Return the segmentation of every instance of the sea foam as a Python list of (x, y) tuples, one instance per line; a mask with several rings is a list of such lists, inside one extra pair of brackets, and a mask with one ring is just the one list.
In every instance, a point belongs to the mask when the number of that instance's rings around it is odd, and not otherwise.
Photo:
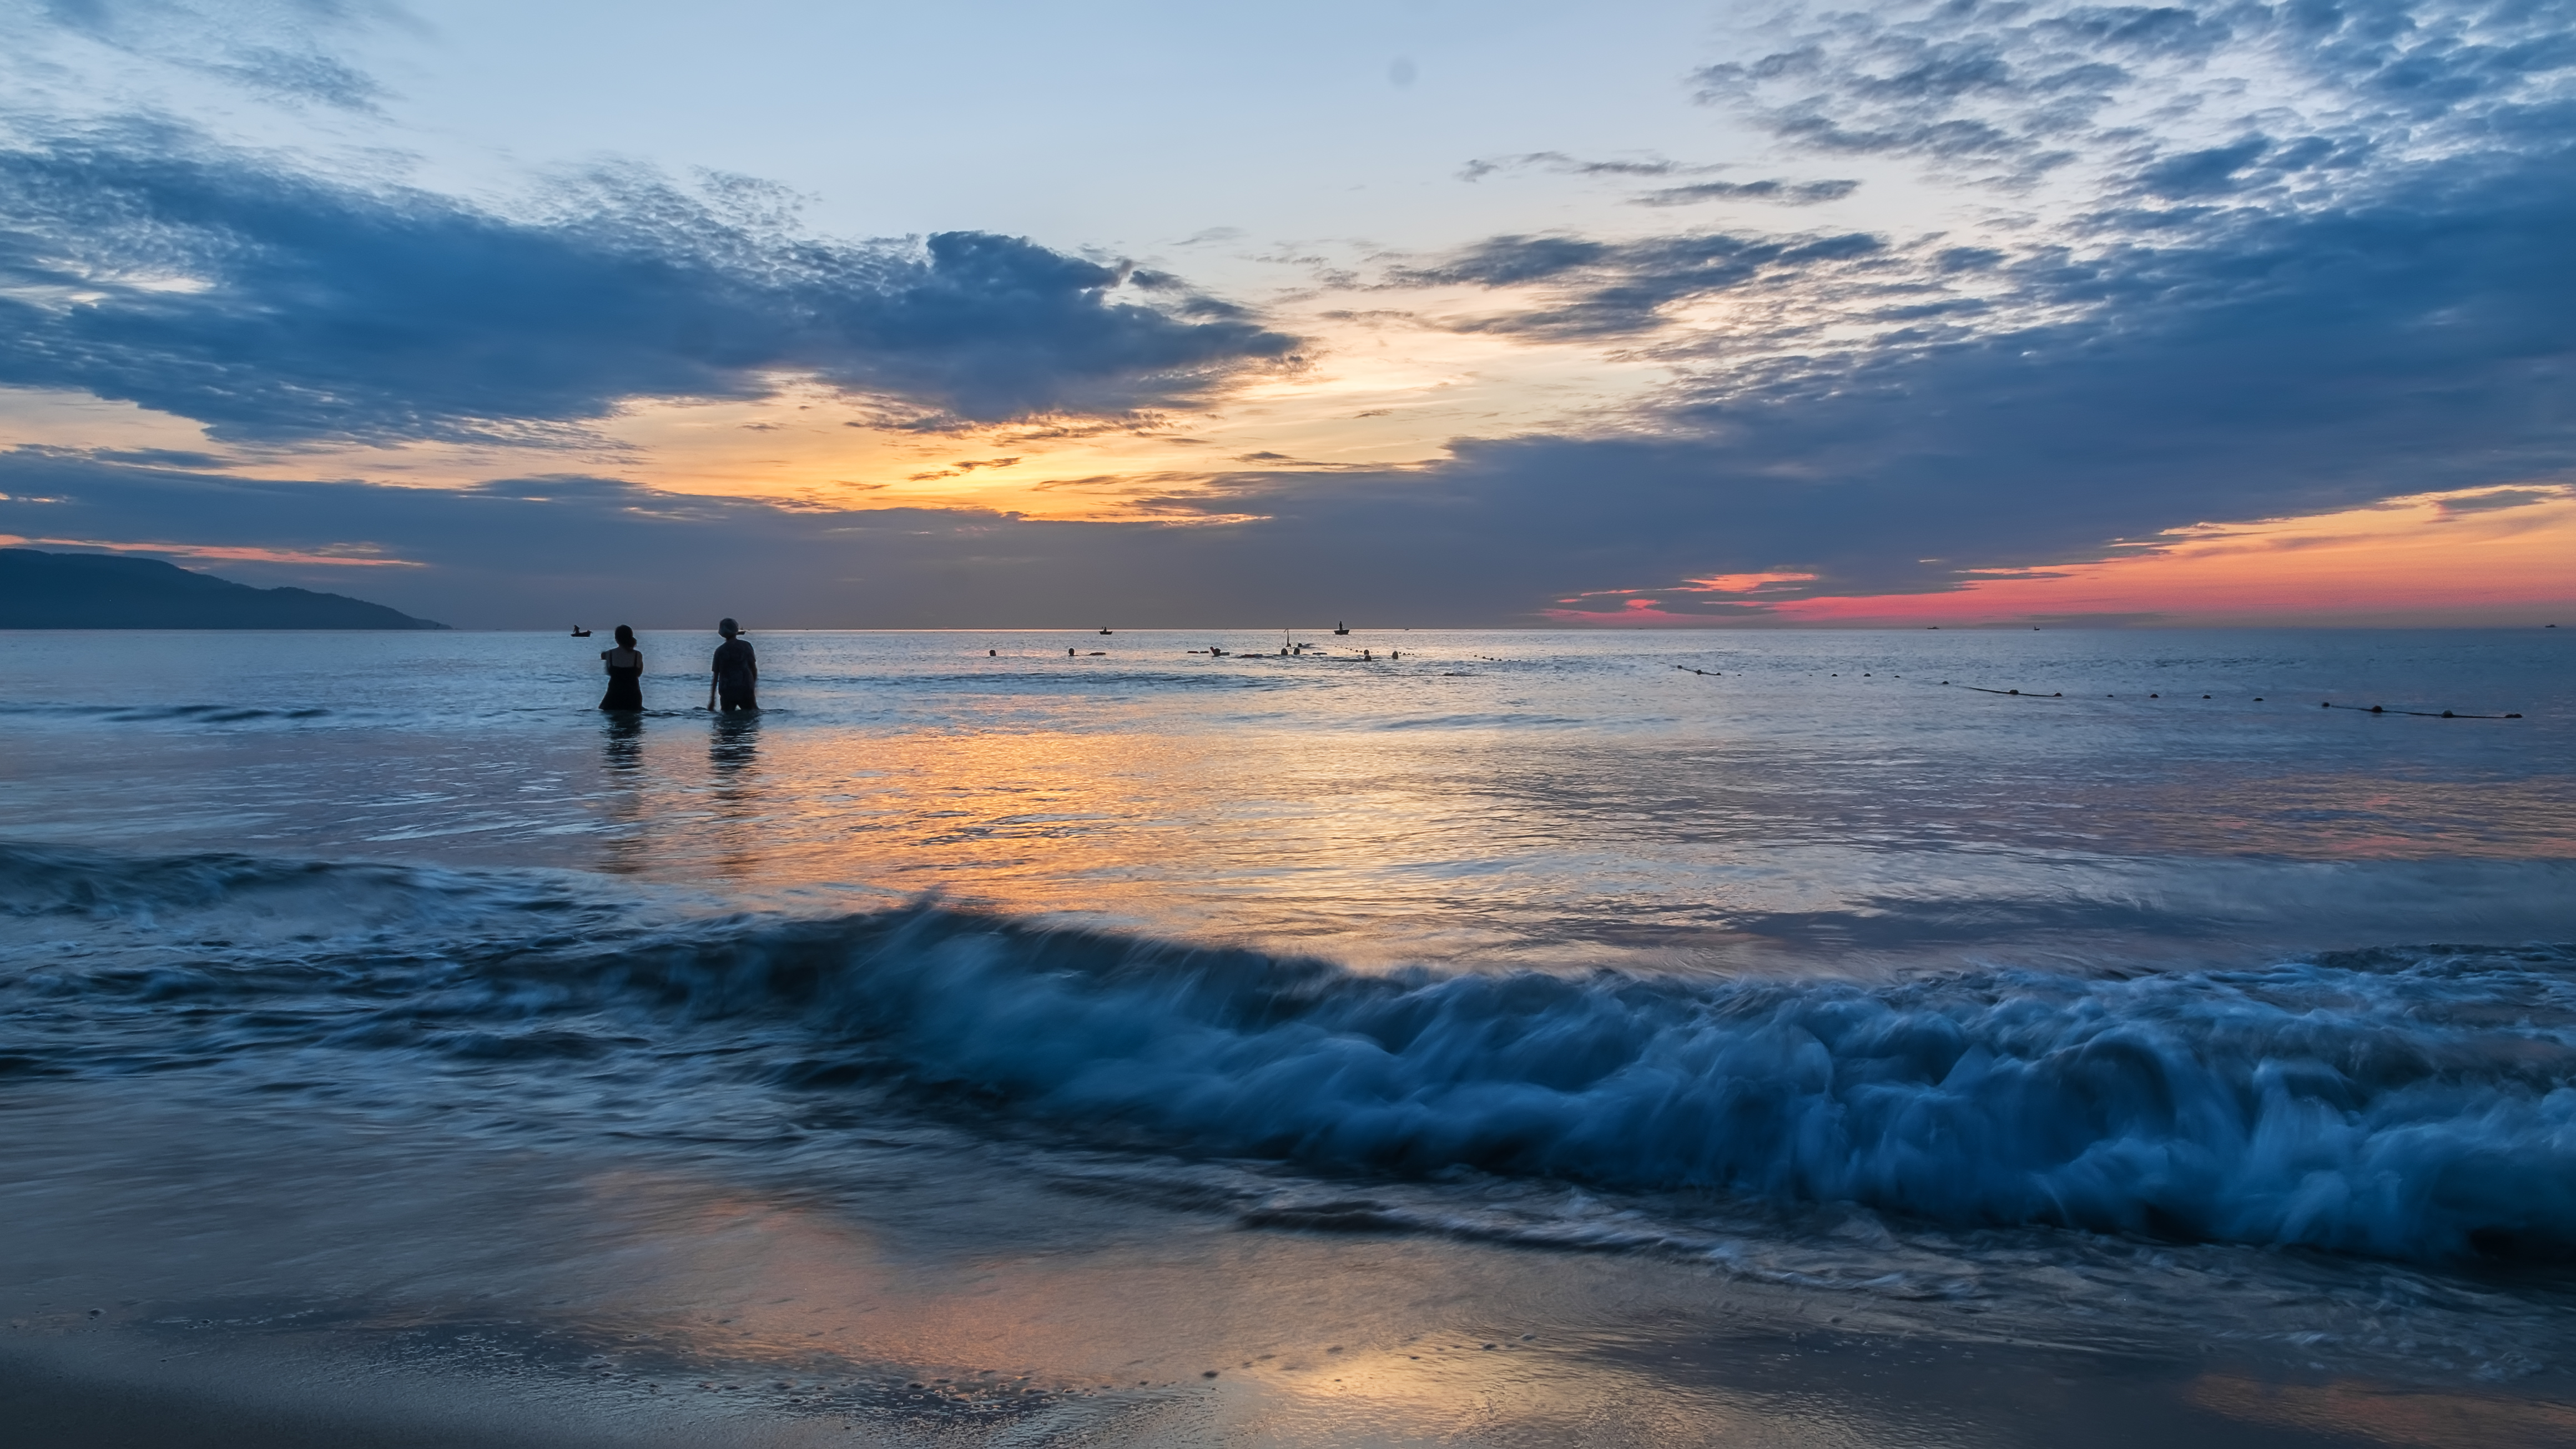
[[(2048, 1224), (2157, 1238), (2310, 1247), (2407, 1260), (2576, 1253), (2576, 947), (2409, 949), (2314, 957), (2247, 969), (2112, 975), (2001, 969), (1898, 981), (1414, 970), (1370, 975), (1315, 961), (1063, 929), (934, 907), (816, 919), (758, 915), (642, 922), (522, 877), (197, 859), (138, 862), (0, 851), (0, 900), (17, 920), (4, 989), (19, 1022), (30, 993), (131, 1034), (135, 999), (192, 1000), (201, 1044), (440, 1054), (455, 1064), (626, 1053), (634, 1070), (721, 1070), (817, 1093), (857, 1084), (1086, 1141), (1425, 1179), (1456, 1169), (1638, 1191), (1702, 1190), (1792, 1204), (1846, 1203), (1946, 1226)], [(12, 1060), (69, 1072), (102, 1050), (60, 1025)], [(278, 924), (212, 951), (191, 943), (186, 917), (214, 912)], [(118, 950), (56, 949), (75, 917), (128, 932)], [(236, 1025), (208, 1033), (203, 1015), (227, 1009)]]

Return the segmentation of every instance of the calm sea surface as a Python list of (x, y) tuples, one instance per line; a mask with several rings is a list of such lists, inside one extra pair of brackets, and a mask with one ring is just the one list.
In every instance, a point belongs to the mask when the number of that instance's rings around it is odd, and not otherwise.
[[(1836, 1293), (1914, 1334), (2012, 1331), (2049, 1342), (2244, 1343), (2335, 1370), (2509, 1381), (2576, 1363), (2576, 911), (2576, 634), (2533, 632), (1358, 633), (1295, 656), (1263, 633), (758, 633), (764, 713), (720, 720), (702, 711), (712, 636), (647, 634), (646, 716), (600, 716), (599, 640), (508, 634), (0, 633), (0, 1063), (68, 1120), (150, 1137), (141, 1101), (219, 1103), (241, 1123), (364, 1122), (419, 1176), (493, 1147), (661, 1162), (845, 1196), (849, 1212), (918, 1232), (1043, 1237), (1048, 1201), (1130, 1196), (1264, 1230), (1340, 1229), (1619, 1253)], [(934, 1180), (1022, 1206), (1002, 1228), (918, 1196)], [(71, 1213), (65, 1177), (18, 1206)]]

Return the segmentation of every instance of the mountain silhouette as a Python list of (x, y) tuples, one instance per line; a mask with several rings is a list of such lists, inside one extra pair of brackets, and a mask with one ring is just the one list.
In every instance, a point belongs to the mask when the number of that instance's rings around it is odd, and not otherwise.
[(0, 629), (333, 629), (402, 630), (445, 629), (446, 625), (411, 617), (391, 608), (340, 595), (289, 587), (258, 589), (154, 560), (95, 554), (61, 554), (29, 549), (0, 548)]

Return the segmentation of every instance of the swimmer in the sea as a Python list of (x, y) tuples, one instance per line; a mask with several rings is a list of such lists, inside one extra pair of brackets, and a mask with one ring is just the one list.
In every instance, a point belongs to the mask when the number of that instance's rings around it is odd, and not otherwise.
[(721, 621), (718, 630), (724, 639), (713, 654), (709, 708), (730, 712), (759, 710), (756, 695), (758, 672), (756, 656), (752, 646), (739, 636), (742, 632), (735, 619), (728, 617)]
[(617, 646), (600, 652), (608, 678), (607, 689), (598, 707), (602, 710), (642, 710), (644, 706), (640, 693), (640, 677), (643, 671), (643, 661), (631, 626), (620, 624), (613, 630)]

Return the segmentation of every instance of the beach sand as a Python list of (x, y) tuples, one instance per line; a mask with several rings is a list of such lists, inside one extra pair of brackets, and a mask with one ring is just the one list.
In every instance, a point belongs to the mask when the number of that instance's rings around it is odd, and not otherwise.
[(2567, 1386), (2530, 1380), (2475, 1390), (2326, 1372), (2208, 1344), (2117, 1347), (2115, 1326), (2084, 1341), (2034, 1342), (1977, 1327), (1973, 1313), (1913, 1309), (1650, 1254), (1540, 1251), (1419, 1234), (1266, 1230), (1183, 1203), (1015, 1186), (1005, 1161), (978, 1172), (946, 1160), (828, 1195), (653, 1158), (475, 1149), (351, 1117), (293, 1129), (96, 1085), (43, 1084), (0, 1111), (8, 1234), (0, 1243), (0, 1413), (15, 1443), (95, 1446), (336, 1445), (1656, 1445), (2544, 1445), (2576, 1442)]

